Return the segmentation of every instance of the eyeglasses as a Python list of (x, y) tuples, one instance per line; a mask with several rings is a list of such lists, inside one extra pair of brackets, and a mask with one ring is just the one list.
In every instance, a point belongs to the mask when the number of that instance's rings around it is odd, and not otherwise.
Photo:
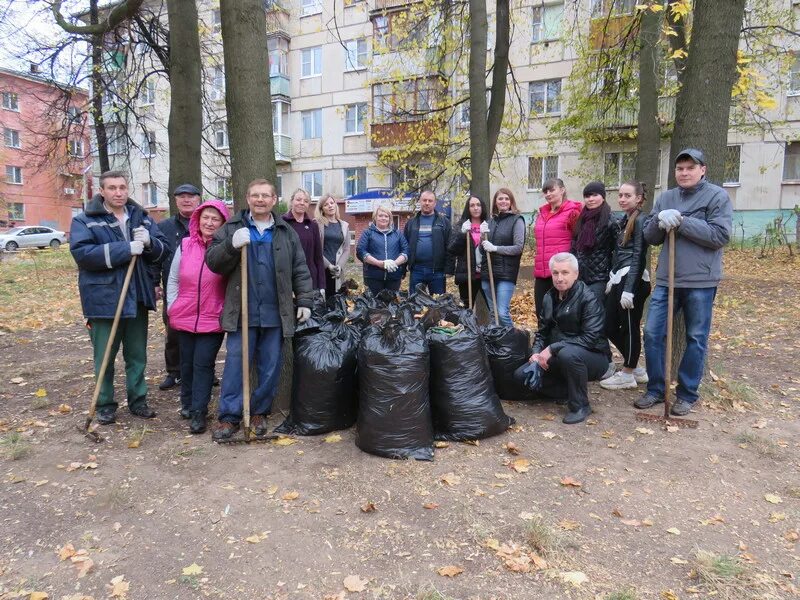
[(261, 193), (252, 193), (248, 196), (253, 199), (262, 199), (267, 200), (271, 198), (276, 197), (275, 194)]

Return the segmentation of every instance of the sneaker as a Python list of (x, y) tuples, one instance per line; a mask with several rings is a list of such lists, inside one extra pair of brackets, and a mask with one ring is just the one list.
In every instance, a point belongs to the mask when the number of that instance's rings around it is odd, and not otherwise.
[(616, 364), (612, 361), (613, 362), (609, 362), (608, 367), (605, 373), (601, 376), (601, 381), (607, 379), (611, 377), (615, 374), (616, 370)]
[(213, 427), (212, 434), (212, 439), (217, 441), (222, 440), (228, 440), (238, 431), (240, 427), (239, 423), (219, 422)]
[(116, 410), (112, 408), (110, 409), (99, 409), (96, 414), (96, 418), (98, 423), (104, 425), (112, 424), (116, 422), (115, 415)]
[(612, 376), (600, 382), (600, 386), (605, 389), (610, 390), (633, 389), (637, 388), (637, 383), (633, 373), (626, 373), (623, 371), (619, 371)]
[(158, 386), (160, 390), (166, 390), (171, 389), (180, 384), (181, 381), (180, 376), (170, 373), (169, 372), (162, 382)]
[(570, 411), (563, 417), (562, 422), (565, 424), (576, 424), (584, 421), (592, 412), (591, 407), (587, 405), (580, 408), (574, 411)]
[(641, 384), (648, 383), (649, 380), (646, 369), (645, 367), (638, 367), (634, 369), (633, 373), (636, 383)]
[(655, 396), (648, 392), (645, 392), (641, 397), (634, 402), (634, 407), (638, 409), (647, 409), (651, 407), (664, 402), (664, 398), (659, 398)]
[(682, 416), (687, 415), (691, 410), (694, 404), (681, 400), (677, 400), (670, 408), (670, 414), (677, 416)]
[(142, 418), (149, 419), (156, 417), (157, 413), (151, 408), (150, 408), (146, 402), (141, 402), (133, 406), (129, 406), (130, 413), (134, 415)]

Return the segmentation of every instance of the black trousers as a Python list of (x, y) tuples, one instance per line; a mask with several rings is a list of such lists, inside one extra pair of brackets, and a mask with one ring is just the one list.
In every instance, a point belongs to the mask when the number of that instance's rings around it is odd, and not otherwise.
[(402, 281), (403, 280), (387, 280), (375, 278), (364, 278), (364, 284), (370, 291), (374, 295), (378, 294), (381, 290), (399, 291)]
[(183, 408), (187, 408), (194, 412), (207, 413), (214, 377), (216, 357), (223, 341), (224, 333), (194, 333), (179, 331), (181, 363), (180, 373), (181, 379), (181, 403)]
[(165, 327), (165, 342), (164, 353), (166, 369), (167, 373), (177, 377), (179, 376), (181, 368), (181, 363), (179, 339), (178, 331), (173, 329), (169, 325), (169, 319), (167, 313), (167, 306), (166, 297), (162, 301), (162, 314)]
[[(593, 351), (574, 344), (567, 344), (549, 361), (549, 369), (543, 372), (542, 387), (535, 395), (548, 399), (557, 400), (566, 399), (569, 411), (575, 411), (589, 405), (588, 392), (588, 382), (598, 380), (605, 372), (608, 366), (608, 361), (602, 351)], [(514, 379), (523, 384), (525, 375), (521, 372), (527, 365), (523, 364), (514, 372)]]
[[(469, 307), (469, 291), (467, 282), (462, 283), (458, 283), (459, 293), (462, 302), (465, 307)], [(475, 305), (475, 300), (479, 292), (483, 294), (480, 279), (472, 279), (472, 304)]]
[(535, 277), (534, 288), (535, 308), (537, 319), (542, 309), (545, 294), (553, 287), (552, 277), (543, 278)]
[(337, 293), (336, 282), (336, 278), (330, 274), (327, 268), (325, 271), (325, 286), (326, 298), (330, 298)]
[(626, 277), (620, 283), (613, 286), (610, 292), (606, 297), (606, 312), (605, 331), (609, 341), (615, 345), (622, 355), (624, 360), (624, 368), (636, 368), (641, 354), (642, 342), (640, 325), (645, 303), (651, 292), (650, 283), (640, 280), (634, 291), (633, 308), (626, 310), (620, 306), (621, 295), (624, 290)]

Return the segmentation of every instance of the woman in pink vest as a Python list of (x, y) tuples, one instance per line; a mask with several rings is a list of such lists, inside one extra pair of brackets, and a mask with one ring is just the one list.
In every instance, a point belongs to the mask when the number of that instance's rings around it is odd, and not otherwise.
[(205, 262), (205, 252), (214, 234), (230, 216), (223, 201), (209, 200), (198, 207), (192, 214), (189, 224), (189, 234), (175, 251), (169, 275), (167, 289), (167, 301), (170, 326), (179, 332), (181, 383), (181, 417), (190, 419), (190, 432), (194, 434), (204, 433), (207, 426), (207, 415), (214, 375), (215, 360), (224, 336), (220, 323), (220, 316), (223, 308), (226, 286), (226, 278), (209, 270)]
[(556, 254), (570, 251), (574, 227), (582, 209), (582, 203), (567, 199), (565, 186), (561, 179), (554, 178), (546, 181), (542, 188), (546, 203), (540, 207), (535, 226), (536, 249), (534, 270), (535, 282), (534, 289), (536, 314), (539, 315), (545, 295), (553, 286), (549, 263), (551, 257)]

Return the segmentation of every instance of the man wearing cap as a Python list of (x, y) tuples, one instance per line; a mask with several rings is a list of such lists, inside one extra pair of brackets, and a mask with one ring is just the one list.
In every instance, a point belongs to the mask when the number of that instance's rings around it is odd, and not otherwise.
[[(159, 228), (166, 238), (169, 248), (169, 257), (161, 263), (160, 285), (156, 289), (157, 298), (162, 298), (162, 290), (166, 289), (173, 255), (183, 239), (189, 235), (189, 225), (190, 217), (201, 201), (201, 192), (197, 187), (191, 184), (185, 183), (176, 187), (173, 193), (176, 202), (177, 214), (166, 219), (159, 223)], [(167, 375), (159, 385), (159, 389), (166, 390), (173, 388), (180, 382), (180, 356), (178, 338), (178, 332), (170, 327), (166, 307), (166, 301), (163, 301), (163, 321), (165, 325), (165, 348), (164, 352)], [(185, 418), (191, 417), (187, 412)]]
[(714, 299), (722, 273), (722, 249), (729, 241), (732, 228), (732, 204), (726, 190), (705, 180), (706, 166), (703, 153), (699, 149), (689, 148), (678, 153), (675, 162), (675, 175), (678, 187), (666, 191), (659, 196), (644, 228), (644, 237), (649, 245), (663, 244), (656, 273), (656, 287), (651, 296), (644, 336), (648, 381), (646, 393), (633, 404), (637, 408), (644, 409), (663, 402), (668, 375), (664, 373), (668, 293), (668, 274), (669, 248), (665, 240), (669, 231), (675, 231), (675, 310), (683, 312), (686, 329), (686, 348), (678, 368), (676, 398), (671, 410), (673, 415), (686, 415), (698, 399), (698, 389), (703, 374)]

